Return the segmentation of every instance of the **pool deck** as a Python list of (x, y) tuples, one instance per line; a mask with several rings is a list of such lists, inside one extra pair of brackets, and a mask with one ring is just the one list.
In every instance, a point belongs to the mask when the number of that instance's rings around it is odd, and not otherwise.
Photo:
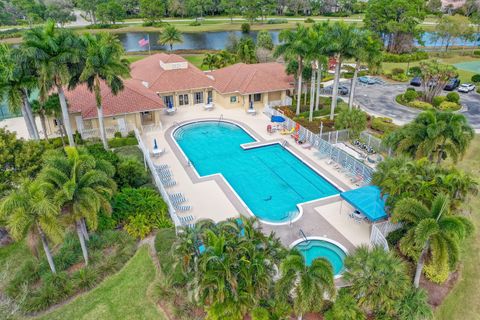
[[(245, 148), (286, 141), (286, 147), (339, 189), (345, 191), (354, 187), (346, 176), (337, 171), (324, 160), (320, 159), (316, 150), (303, 148), (296, 144), (290, 136), (277, 133), (267, 134), (266, 126), (271, 123), (269, 117), (260, 112), (255, 115), (248, 114), (242, 109), (227, 109), (217, 106), (214, 110), (206, 111), (199, 107), (180, 107), (174, 115), (163, 115), (161, 119), (162, 129), (142, 133), (142, 137), (147, 148), (153, 149), (153, 138), (157, 139), (159, 148), (165, 148), (166, 152), (158, 158), (152, 158), (155, 164), (168, 164), (177, 184), (167, 189), (169, 193), (178, 192), (183, 193), (192, 209), (184, 213), (177, 211), (178, 216), (187, 215), (192, 215), (197, 219), (210, 219), (216, 222), (240, 215), (249, 217), (252, 213), (222, 176), (218, 174), (200, 178), (173, 138), (173, 132), (183, 124), (203, 120), (217, 120), (229, 121), (239, 125), (258, 141), (241, 146)], [(337, 196), (327, 197), (300, 205), (303, 214), (298, 220), (280, 225), (261, 223), (263, 229), (265, 233), (275, 232), (284, 245), (288, 246), (294, 241), (301, 238), (300, 229), (308, 236), (321, 236), (338, 242), (350, 251), (360, 244), (369, 243), (370, 227), (368, 223), (356, 223), (347, 216), (353, 209)]]

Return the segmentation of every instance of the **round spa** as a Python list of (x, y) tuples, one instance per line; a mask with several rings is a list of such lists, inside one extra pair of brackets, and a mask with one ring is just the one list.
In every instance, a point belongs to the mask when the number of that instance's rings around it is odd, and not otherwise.
[(305, 239), (299, 240), (291, 245), (298, 250), (304, 257), (307, 265), (311, 265), (312, 261), (317, 258), (324, 258), (330, 262), (333, 268), (335, 277), (339, 277), (344, 270), (344, 260), (346, 256), (346, 249), (341, 248), (340, 245), (335, 244), (332, 242), (326, 240), (313, 238), (309, 238)]

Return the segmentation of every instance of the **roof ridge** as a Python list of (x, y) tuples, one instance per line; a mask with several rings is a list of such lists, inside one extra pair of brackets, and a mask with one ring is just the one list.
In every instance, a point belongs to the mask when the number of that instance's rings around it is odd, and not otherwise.
[(246, 89), (253, 79), (253, 78), (257, 72), (257, 71), (255, 68), (253, 72), (251, 75), (247, 81), (247, 82), (243, 90), (244, 92), (248, 91)]
[[(223, 89), (226, 90), (226, 89), (230, 84), (233, 80), (234, 77), (232, 76), (226, 84)], [(241, 64), (242, 63), (240, 63), (232, 65), (232, 67), (237, 66), (237, 68), (239, 68)], [(239, 72), (235, 73), (235, 76), (239, 74), (237, 73)], [(220, 70), (219, 68), (218, 70)]]
[[(156, 101), (148, 96), (140, 92), (136, 89), (126, 85), (127, 83), (126, 81), (124, 87), (124, 88), (128, 88), (130, 90), (148, 99), (153, 102), (157, 103), (160, 102), (160, 104), (164, 104), (163, 103), (159, 97), (159, 101)], [(154, 93), (152, 92), (152, 94), (156, 94)], [(140, 85), (142, 85), (141, 83)], [(148, 89), (147, 87), (146, 89)], [(150, 91), (149, 92), (150, 94)]]

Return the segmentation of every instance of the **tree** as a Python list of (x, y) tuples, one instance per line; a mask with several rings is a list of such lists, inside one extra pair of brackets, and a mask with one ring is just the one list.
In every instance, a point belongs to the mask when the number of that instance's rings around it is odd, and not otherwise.
[(235, 63), (236, 61), (236, 56), (228, 51), (227, 50), (223, 50), (216, 54), (217, 65), (215, 66), (218, 68), (222, 68), (230, 65)]
[(457, 39), (465, 38), (467, 39), (474, 33), (474, 29), (470, 26), (470, 22), (469, 18), (458, 14), (453, 15), (442, 15), (439, 20), (436, 26), (435, 30), (437, 37), (441, 39), (445, 46), (445, 51), (448, 51), (449, 46)]
[(29, 99), (29, 92), (36, 88), (36, 76), (33, 61), (26, 56), (22, 50), (16, 49), (11, 49), (5, 45), (0, 45), (0, 67), (2, 65), (0, 77), (0, 97), (7, 102), (9, 108), (12, 113), (16, 113), (21, 110), (30, 138), (38, 140), (39, 136)]
[(325, 320), (362, 320), (366, 319), (366, 317), (362, 310), (358, 307), (356, 299), (351, 295), (349, 294), (347, 290), (343, 289), (339, 293), (331, 309), (325, 313)]
[(174, 25), (167, 25), (163, 30), (160, 35), (159, 40), (159, 44), (164, 45), (169, 45), (171, 52), (173, 49), (173, 44), (178, 43), (183, 43), (182, 34)]
[(257, 61), (255, 50), (255, 44), (252, 38), (251, 38), (247, 36), (241, 38), (237, 46), (237, 57), (239, 61), (249, 64), (254, 63), (258, 62)]
[(115, 95), (122, 90), (124, 86), (122, 78), (126, 78), (130, 76), (129, 61), (123, 58), (124, 52), (124, 48), (118, 39), (114, 36), (108, 33), (100, 33), (94, 35), (88, 34), (83, 36), (82, 40), (86, 49), (85, 54), (85, 65), (79, 79), (87, 84), (88, 89), (94, 93), (97, 106), (98, 117), (101, 139), (105, 149), (108, 150), (108, 144), (104, 126), (102, 100), (102, 94), (101, 89), (103, 84)]
[(242, 0), (220, 0), (220, 6), (227, 16), (230, 17), (230, 22), (233, 23), (233, 18), (235, 15), (240, 13), (240, 1)]
[(195, 16), (196, 20), (197, 21), (199, 17), (203, 17), (203, 14), (212, 8), (213, 4), (213, 0), (186, 0), (186, 6), (187, 10), (190, 14)]
[(271, 13), (275, 8), (276, 4), (276, 0), (257, 0), (253, 1), (249, 0), (241, 0), (241, 4), (243, 15), (245, 18), (253, 22), (260, 16), (263, 22), (267, 14)]
[(57, 22), (58, 24), (63, 25), (70, 21), (75, 21), (75, 17), (73, 13), (73, 3), (68, 0), (51, 0), (46, 6), (45, 19), (51, 19)]
[(139, 6), (140, 10), (140, 15), (147, 21), (152, 23), (156, 23), (160, 21), (162, 21), (161, 20), (165, 14), (165, 1), (161, 0), (140, 0)]
[(48, 21), (43, 28), (36, 28), (28, 30), (24, 34), (22, 46), (30, 58), (34, 61), (40, 77), (40, 82), (48, 83), (49, 87), (54, 87), (57, 91), (62, 109), (63, 121), (68, 139), (71, 146), (75, 145), (66, 101), (63, 87), (69, 84), (72, 79), (72, 74), (79, 69), (80, 61), (80, 44), (79, 37), (74, 34), (71, 30), (65, 29), (57, 29), (53, 21)]
[(422, 289), (414, 289), (412, 288), (401, 300), (398, 304), (397, 316), (401, 319), (424, 320), (430, 319), (434, 316), (431, 308), (428, 302), (428, 295), (426, 291)]
[(341, 22), (336, 22), (332, 24), (329, 24), (326, 30), (326, 40), (327, 46), (326, 51), (329, 56), (333, 56), (335, 60), (335, 75), (333, 87), (331, 109), (330, 116), (330, 120), (334, 120), (335, 109), (337, 105), (337, 101), (338, 91), (342, 61), (350, 58), (355, 57), (358, 48), (356, 39), (357, 37), (357, 30), (355, 26)]
[(118, 21), (122, 21), (126, 15), (125, 11), (121, 4), (116, 0), (109, 0), (106, 2), (100, 3), (97, 7), (96, 14), (102, 23), (110, 23), (114, 24)]
[(207, 53), (203, 59), (202, 62), (201, 66), (203, 67), (207, 67), (210, 71), (214, 69), (215, 69), (218, 64), (218, 56), (217, 54)]
[(440, 194), (435, 197), (430, 208), (428, 208), (421, 202), (413, 198), (406, 198), (401, 200), (395, 205), (392, 216), (392, 221), (405, 223), (408, 228), (406, 235), (400, 240), (400, 248), (403, 253), (415, 259), (417, 264), (414, 281), (414, 286), (418, 288), (421, 276), (425, 263), (431, 265), (435, 271), (440, 273), (445, 270), (450, 270), (457, 263), (460, 251), (460, 244), (466, 237), (473, 233), (474, 226), (466, 217), (453, 215), (449, 213), (450, 204), (448, 196)]
[(307, 30), (304, 26), (298, 25), (295, 30), (283, 30), (280, 32), (279, 39), (281, 43), (275, 48), (274, 56), (276, 57), (283, 56), (284, 60), (290, 60), (294, 59), (297, 63), (297, 71), (295, 77), (297, 81), (297, 98), (296, 115), (300, 115), (300, 107), (302, 88), (302, 75), (304, 67), (304, 60), (308, 53), (307, 36)]
[(104, 160), (97, 160), (82, 149), (78, 150), (74, 147), (65, 147), (65, 153), (59, 152), (54, 152), (45, 157), (45, 166), (39, 176), (41, 180), (51, 184), (56, 190), (55, 197), (62, 209), (66, 220), (74, 224), (81, 246), (85, 262), (88, 265), (88, 253), (85, 241), (88, 240), (88, 234), (85, 223), (85, 220), (91, 229), (96, 229), (98, 214), (101, 209), (105, 212), (111, 212), (110, 200), (116, 189), (116, 185), (112, 178), (115, 171), (114, 167), (108, 162)]
[(53, 197), (55, 191), (52, 185), (39, 181), (33, 181), (26, 180), (20, 184), (18, 189), (12, 191), (8, 196), (4, 198), (0, 204), (0, 219), (6, 220), (6, 226), (9, 232), (16, 241), (27, 237), (29, 245), (33, 252), (36, 252), (36, 246), (39, 237), (40, 239), (52, 273), (56, 273), (55, 266), (49, 245), (49, 241), (58, 242), (62, 237), (63, 231), (58, 218), (59, 212), (59, 207)]
[(444, 87), (450, 79), (457, 76), (456, 68), (452, 65), (444, 64), (439, 63), (437, 60), (433, 60), (429, 61), (422, 61), (419, 66), (421, 71), (422, 87), (424, 92), (423, 97), (426, 102), (432, 103), (434, 97), (439, 95), (442, 91)]
[(404, 297), (409, 288), (409, 280), (405, 263), (393, 253), (385, 251), (382, 247), (377, 246), (370, 249), (366, 246), (361, 246), (356, 249), (354, 253), (345, 258), (345, 271), (343, 278), (350, 284), (349, 291), (357, 301), (357, 304), (366, 311), (379, 315), (393, 316), (396, 312), (396, 307), (398, 300)]
[(349, 129), (350, 135), (351, 133), (351, 138), (358, 138), (361, 132), (365, 130), (367, 126), (367, 114), (360, 109), (353, 109), (349, 110), (345, 109), (346, 110), (341, 110), (335, 119), (335, 128), (340, 129)]
[(272, 37), (269, 31), (265, 30), (260, 30), (257, 35), (256, 46), (260, 48), (264, 48), (269, 50), (273, 50), (274, 46)]
[(312, 261), (311, 265), (307, 266), (304, 258), (299, 251), (294, 249), (289, 254), (282, 262), (280, 267), (281, 273), (281, 277), (277, 283), (277, 295), (286, 299), (292, 298), (293, 302), (293, 309), (297, 315), (301, 315), (307, 312), (320, 312), (323, 305), (323, 297), (327, 296), (331, 298), (335, 297), (335, 287), (333, 279), (333, 268), (329, 261), (323, 258), (318, 258)]
[(420, 38), (421, 33), (418, 27), (422, 22), (426, 16), (425, 9), (425, 0), (373, 0), (368, 2), (364, 20), (365, 27), (375, 33), (385, 41), (388, 51), (394, 53), (399, 53), (410, 52), (413, 48), (413, 39)]
[(464, 115), (451, 112), (442, 112), (435, 109), (425, 111), (418, 115), (413, 122), (392, 133), (386, 137), (385, 143), (391, 147), (398, 153), (404, 153), (416, 158), (426, 157), (438, 163), (450, 156), (455, 163), (465, 154), (475, 134)]
[(97, 22), (96, 17), (97, 6), (101, 3), (105, 1), (103, 0), (77, 0), (76, 2), (76, 6), (80, 9), (86, 12), (89, 17), (84, 17), (93, 23), (94, 24), (98, 23)]

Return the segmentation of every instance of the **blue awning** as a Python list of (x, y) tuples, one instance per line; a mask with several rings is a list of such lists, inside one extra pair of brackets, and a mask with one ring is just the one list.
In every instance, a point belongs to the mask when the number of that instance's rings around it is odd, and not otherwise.
[(280, 123), (285, 122), (285, 118), (284, 118), (281, 116), (276, 116), (272, 115), (271, 118), (271, 122), (275, 122)]
[(373, 222), (387, 218), (387, 215), (385, 211), (385, 204), (386, 196), (382, 197), (381, 192), (379, 187), (375, 186), (366, 186), (357, 189), (351, 190), (341, 193), (341, 197), (357, 209), (363, 214), (371, 221)]

